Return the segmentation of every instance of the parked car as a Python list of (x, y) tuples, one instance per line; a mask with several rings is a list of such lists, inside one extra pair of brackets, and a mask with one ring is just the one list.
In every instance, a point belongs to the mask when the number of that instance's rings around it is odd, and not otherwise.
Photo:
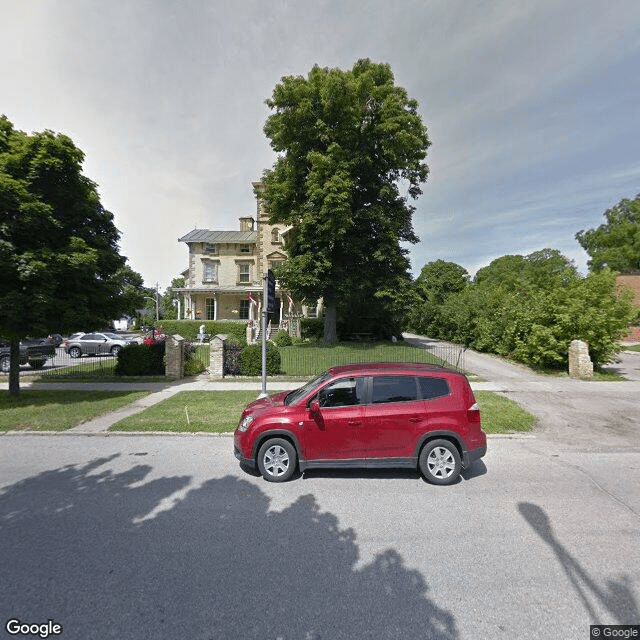
[(133, 340), (124, 339), (113, 333), (104, 332), (102, 333), (88, 333), (72, 339), (65, 341), (65, 352), (74, 358), (78, 358), (84, 354), (89, 355), (111, 355), (116, 356), (123, 347), (129, 345), (138, 344)]
[(51, 333), (53, 334), (49, 334), (45, 341), (48, 344), (50, 344), (57, 348), (58, 347), (63, 343), (64, 339), (61, 334), (55, 333)]
[[(46, 362), (46, 360), (55, 356), (55, 347), (40, 340), (35, 340), (27, 338), (19, 343), (19, 361), (20, 365), (28, 364), (35, 369), (39, 369), (43, 367)], [(3, 373), (9, 373), (10, 367), (10, 346), (8, 342), (0, 340), (0, 371)]]
[(393, 363), (371, 363), (333, 367), (295, 391), (279, 393), (250, 403), (243, 412), (234, 435), (234, 453), (242, 465), (258, 469), (266, 481), (279, 482), (289, 480), (298, 468), (301, 473), (307, 469), (331, 467), (397, 467), (418, 469), (430, 483), (442, 485), (451, 484), (459, 478), (461, 470), (486, 454), (486, 436), (482, 429), (480, 411), (466, 376), (459, 372), (433, 365)]

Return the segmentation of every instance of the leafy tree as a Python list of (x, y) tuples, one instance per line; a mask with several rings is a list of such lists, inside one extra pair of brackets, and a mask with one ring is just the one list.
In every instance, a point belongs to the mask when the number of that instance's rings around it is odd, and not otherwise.
[(634, 200), (624, 199), (612, 208), (605, 212), (606, 223), (601, 225), (597, 228), (578, 232), (575, 237), (591, 258), (589, 263), (590, 270), (597, 271), (606, 267), (621, 272), (640, 272), (640, 193)]
[(442, 337), (447, 331), (447, 323), (442, 314), (443, 306), (448, 297), (465, 289), (469, 284), (469, 274), (463, 267), (455, 263), (442, 260), (436, 260), (423, 266), (420, 274), (414, 282), (414, 289), (418, 297), (417, 303), (413, 307), (409, 316), (409, 325), (415, 331), (434, 337)]
[(118, 253), (119, 233), (113, 222), (113, 215), (102, 207), (95, 184), (83, 175), (81, 169), (84, 156), (68, 137), (48, 131), (28, 135), (16, 129), (4, 115), (0, 119), (0, 296), (0, 334), (11, 341), (10, 393), (19, 393), (18, 360), (18, 341), (25, 336), (95, 327), (116, 317), (124, 310), (122, 293), (125, 286), (125, 258)]
[(142, 276), (138, 273), (132, 270), (127, 264), (119, 269), (116, 276), (121, 283), (122, 308), (127, 315), (135, 316), (138, 309), (145, 304), (145, 297), (147, 290), (144, 286), (144, 281)]
[(339, 304), (347, 311), (365, 294), (371, 306), (388, 304), (393, 309), (398, 293), (409, 286), (407, 250), (400, 246), (402, 242), (417, 243), (411, 221), (414, 208), (408, 201), (421, 195), (420, 185), (427, 180), (428, 168), (424, 162), (429, 142), (416, 101), (409, 99), (405, 90), (395, 85), (391, 67), (362, 59), (349, 71), (314, 66), (307, 77), (289, 75), (277, 84), (267, 104), (274, 112), (267, 120), (264, 129), (272, 147), (279, 155), (272, 169), (265, 172), (261, 194), (273, 223), (292, 225), (287, 242), (289, 258), (279, 269), (278, 277), (297, 299), (314, 300), (322, 296), (325, 308), (325, 340), (330, 343), (337, 339), (336, 322)]
[(473, 283), (456, 293), (446, 296), (438, 310), (431, 335), (468, 345), (478, 350), (498, 354), (536, 367), (555, 368), (567, 366), (569, 343), (576, 338), (588, 342), (592, 361), (597, 365), (610, 361), (618, 350), (617, 339), (625, 333), (634, 316), (629, 295), (619, 296), (616, 289), (615, 272), (606, 269), (582, 278), (572, 262), (556, 250), (545, 249), (525, 256), (503, 256), (477, 272)]

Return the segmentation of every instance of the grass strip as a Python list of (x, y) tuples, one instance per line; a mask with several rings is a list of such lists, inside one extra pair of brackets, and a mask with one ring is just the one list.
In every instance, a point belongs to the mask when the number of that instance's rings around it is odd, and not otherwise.
[[(184, 391), (119, 422), (111, 427), (109, 431), (142, 431), (205, 432), (218, 433), (234, 431), (244, 408), (248, 403), (257, 399), (259, 391)], [(292, 383), (292, 389), (297, 386)]]
[(489, 434), (503, 434), (515, 432), (525, 432), (530, 430), (534, 425), (536, 418), (521, 407), (514, 401), (492, 392), (486, 391), (473, 392), (480, 406), (483, 430)]
[(69, 429), (81, 423), (131, 403), (149, 393), (144, 391), (131, 392), (123, 391), (101, 391), (55, 390), (51, 391), (31, 390), (22, 390), (17, 398), (4, 391), (0, 391), (0, 431), (19, 430), (42, 431), (61, 431)]
[[(156, 431), (224, 433), (234, 431), (245, 405), (257, 398), (258, 391), (184, 391), (140, 413), (124, 419), (111, 427), (111, 431)], [(481, 391), (474, 394), (480, 404), (483, 428), (488, 433), (506, 433), (530, 430), (536, 418), (524, 411), (517, 403), (491, 392)], [(298, 386), (292, 383), (292, 388)]]

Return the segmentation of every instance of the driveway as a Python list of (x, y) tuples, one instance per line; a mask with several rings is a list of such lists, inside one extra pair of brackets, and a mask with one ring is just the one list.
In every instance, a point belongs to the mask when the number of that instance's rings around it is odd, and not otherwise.
[[(536, 434), (554, 446), (572, 445), (584, 450), (598, 451), (602, 450), (635, 448), (640, 447), (640, 355), (633, 352), (623, 352), (621, 362), (610, 366), (627, 377), (628, 381), (612, 382), (586, 381), (537, 374), (522, 366), (508, 362), (496, 356), (479, 353), (469, 349), (465, 354), (465, 368), (490, 382), (484, 383), (475, 383), (473, 388), (488, 388), (512, 399), (538, 418)], [(435, 350), (440, 341), (421, 336), (405, 333), (405, 338), (409, 343)]]

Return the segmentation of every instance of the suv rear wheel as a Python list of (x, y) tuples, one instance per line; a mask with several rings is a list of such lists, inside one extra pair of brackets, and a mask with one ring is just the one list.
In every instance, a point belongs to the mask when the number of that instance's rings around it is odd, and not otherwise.
[(10, 369), (10, 357), (7, 355), (0, 357), (0, 370), (4, 373), (9, 373)]
[(420, 470), (428, 482), (439, 485), (446, 485), (451, 484), (458, 480), (461, 472), (461, 458), (456, 446), (452, 442), (442, 439), (437, 439), (426, 443), (421, 452), (419, 459), (419, 466)]
[(289, 441), (281, 438), (274, 438), (266, 441), (260, 448), (257, 459), (258, 467), (261, 474), (265, 480), (272, 482), (283, 482), (289, 480), (295, 471), (297, 460), (296, 450)]

